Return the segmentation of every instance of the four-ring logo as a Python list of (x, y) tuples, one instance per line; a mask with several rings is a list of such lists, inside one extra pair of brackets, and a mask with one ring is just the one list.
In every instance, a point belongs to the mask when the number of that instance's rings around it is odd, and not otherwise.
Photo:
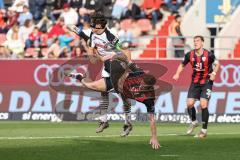
[(67, 70), (73, 72), (77, 72), (80, 70), (84, 72), (88, 71), (87, 70), (87, 66), (85, 65), (74, 65), (66, 64), (62, 65), (56, 64), (49, 65), (45, 64), (40, 64), (42, 65), (37, 66), (34, 72), (34, 79), (37, 84), (44, 87), (45, 86), (50, 86), (48, 85), (56, 86), (65, 85), (69, 86), (72, 85), (79, 86), (83, 85), (80, 83), (75, 79), (71, 78), (67, 78), (64, 76), (64, 72)]
[(240, 66), (235, 65), (231, 64), (229, 64), (225, 66), (223, 65), (221, 65), (221, 68), (219, 76), (220, 78), (220, 82), (214, 82), (214, 86), (219, 87), (225, 86), (230, 87), (240, 86)]

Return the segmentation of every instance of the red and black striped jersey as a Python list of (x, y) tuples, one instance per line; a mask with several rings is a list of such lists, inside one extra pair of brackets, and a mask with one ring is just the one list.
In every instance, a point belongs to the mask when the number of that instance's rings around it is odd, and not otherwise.
[(191, 65), (193, 70), (192, 77), (192, 82), (196, 84), (197, 83), (201, 84), (205, 84), (209, 79), (210, 76), (209, 75), (213, 70), (213, 64), (215, 60), (216, 59), (214, 54), (205, 49), (203, 49), (203, 53), (201, 56), (197, 56), (196, 51), (197, 50), (193, 50), (189, 52), (185, 55), (184, 59), (182, 62), (182, 63), (184, 66), (188, 64), (190, 62)]
[(131, 72), (125, 81), (123, 85), (123, 95), (128, 98), (133, 99), (137, 101), (142, 102), (145, 100), (150, 99), (155, 99), (155, 97), (154, 86), (149, 86), (145, 85), (143, 81), (144, 73), (145, 72), (133, 72), (132, 74)]

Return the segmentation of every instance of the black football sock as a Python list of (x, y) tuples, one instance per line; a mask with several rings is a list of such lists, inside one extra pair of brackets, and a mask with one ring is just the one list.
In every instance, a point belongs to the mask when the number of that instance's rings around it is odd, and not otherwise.
[(188, 110), (188, 113), (192, 121), (192, 122), (196, 120), (196, 111), (195, 107), (190, 108), (186, 109)]
[(203, 110), (202, 108), (202, 121), (203, 123), (202, 127), (203, 129), (207, 129), (208, 124), (209, 114), (208, 108), (204, 108)]

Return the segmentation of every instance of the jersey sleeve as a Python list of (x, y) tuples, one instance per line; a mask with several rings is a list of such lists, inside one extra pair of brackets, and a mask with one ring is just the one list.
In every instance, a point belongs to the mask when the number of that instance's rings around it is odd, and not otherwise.
[(105, 30), (107, 38), (111, 45), (113, 46), (118, 50), (122, 49), (121, 48), (121, 44), (118, 38), (119, 37), (117, 37), (113, 34), (107, 29), (106, 28), (106, 32)]
[(89, 44), (91, 48), (94, 48), (95, 46), (95, 44), (93, 40), (93, 33), (91, 32), (89, 40), (90, 41)]
[(89, 39), (89, 35), (88, 37), (82, 30), (81, 33), (80, 31), (78, 35), (82, 38), (83, 38), (86, 43)]
[(187, 55), (186, 53), (182, 62), (182, 63), (185, 67), (190, 61), (190, 52), (187, 53)]

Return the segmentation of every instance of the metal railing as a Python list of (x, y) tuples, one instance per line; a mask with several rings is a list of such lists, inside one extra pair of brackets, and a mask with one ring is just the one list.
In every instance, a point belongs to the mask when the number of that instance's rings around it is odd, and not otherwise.
[[(142, 54), (147, 53), (147, 51), (155, 51), (156, 53), (154, 59), (159, 59), (159, 51), (166, 52), (166, 58), (173, 58), (175, 57), (168, 54), (173, 54), (176, 49), (176, 48), (172, 45), (172, 40), (177, 37), (175, 37), (167, 36), (151, 36), (147, 35), (149, 36), (143, 36), (139, 38), (135, 39), (134, 38), (133, 45), (134, 47), (130, 49), (133, 51), (133, 54), (137, 54), (141, 55)], [(228, 58), (237, 58), (233, 56), (233, 55), (236, 44), (237, 44), (240, 37), (232, 36), (220, 36), (222, 37), (216, 36), (211, 36), (207, 37), (204, 37), (205, 42), (204, 43), (204, 48), (216, 54), (222, 53), (226, 54)], [(193, 38), (195, 36), (185, 36), (183, 37), (178, 37), (179, 38), (184, 38), (185, 42), (183, 47), (178, 47), (177, 49), (182, 50), (184, 50), (185, 53), (193, 49), (194, 49)], [(230, 44), (228, 45), (222, 46), (215, 43), (222, 43), (220, 42), (224, 40), (226, 41)], [(146, 59), (153, 59), (152, 55), (151, 58), (143, 58)], [(219, 58), (221, 58), (221, 54), (220, 56), (218, 55)]]

